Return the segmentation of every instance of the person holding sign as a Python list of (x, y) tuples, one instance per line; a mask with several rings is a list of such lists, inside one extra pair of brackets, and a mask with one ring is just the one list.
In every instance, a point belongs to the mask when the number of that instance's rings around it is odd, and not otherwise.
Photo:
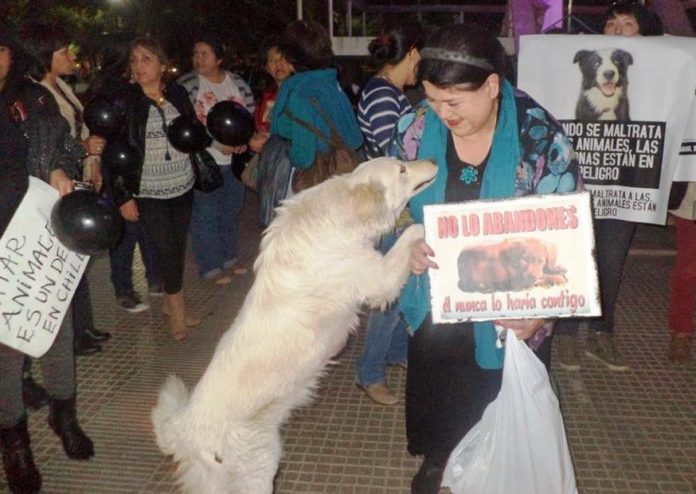
[[(595, 223), (595, 236), (600, 287), (602, 303), (602, 317), (588, 322), (588, 332), (585, 354), (603, 364), (609, 369), (615, 371), (625, 371), (630, 369), (617, 349), (614, 338), (614, 314), (625, 263), (636, 228), (636, 223), (617, 219), (597, 219)], [(603, 34), (625, 36), (659, 35), (663, 33), (659, 19), (642, 5), (632, 2), (618, 1), (610, 5), (605, 14)], [(580, 324), (579, 320), (565, 320), (559, 322), (556, 327), (559, 349), (559, 363), (562, 368), (569, 371), (577, 371), (581, 368), (580, 360), (575, 343)]]
[[(60, 113), (55, 101), (45, 88), (25, 78), (18, 44), (7, 34), (8, 30), (0, 30), (0, 128), (3, 170), (8, 163), (23, 164), (24, 178), (15, 167), (13, 173), (3, 173), (0, 199), (4, 205), (13, 207), (12, 211), (3, 210), (3, 234), (17, 205), (17, 188), (26, 190), (26, 176), (32, 175), (49, 183), (63, 195), (73, 191), (72, 177), (78, 177), (77, 162), (83, 154), (80, 144), (70, 135), (70, 127)], [(0, 445), (7, 482), (11, 492), (32, 493), (39, 492), (42, 483), (41, 476), (33, 461), (25, 407), (22, 396), (22, 370), (25, 354), (0, 343)], [(83, 460), (94, 456), (93, 443), (80, 427), (76, 412), (76, 387), (72, 320), (69, 312), (65, 317), (52, 346), (40, 361), (50, 405), (48, 419), (50, 427), (61, 439), (65, 452), (70, 458)]]
[[(578, 170), (568, 139), (559, 123), (526, 94), (515, 89), (504, 77), (506, 61), (504, 49), (493, 35), (473, 24), (444, 29), (432, 35), (422, 50), (418, 72), (426, 93), (426, 102), (400, 119), (389, 154), (405, 160), (434, 159), (439, 167), (435, 183), (411, 200), (411, 212), (415, 222), (422, 222), (424, 205), (572, 191), (578, 188)], [(464, 435), (479, 421), (485, 408), (496, 396), (501, 385), (502, 349), (498, 349), (496, 333), (493, 322), (438, 325), (432, 323), (427, 269), (439, 269), (430, 257), (436, 253), (423, 240), (414, 245), (411, 255), (411, 277), (400, 299), (400, 307), (408, 324), (415, 332), (409, 343), (406, 394), (406, 422), (409, 453), (425, 457), (412, 482), (412, 493), (438, 493), (444, 467), (451, 452)], [(543, 320), (505, 320), (494, 322), (511, 331), (510, 336), (532, 341), (537, 355), (548, 367), (550, 360), (550, 323)]]
[[(29, 71), (32, 78), (50, 91), (58, 106), (62, 116), (70, 126), (71, 135), (80, 141), (84, 149), (83, 170), (82, 177), (86, 180), (92, 180), (97, 190), (101, 188), (102, 182), (99, 158), (106, 142), (104, 138), (90, 134), (83, 117), (84, 108), (69, 86), (62, 78), (75, 72), (75, 56), (70, 49), (70, 38), (59, 25), (35, 24), (26, 28), (23, 36), (24, 48), (35, 62), (30, 65)], [(112, 336), (108, 333), (100, 331), (95, 328), (92, 304), (88, 280), (86, 273), (81, 279), (73, 297), (73, 318), (75, 354), (79, 356), (93, 354), (102, 350), (100, 343), (106, 341)]]

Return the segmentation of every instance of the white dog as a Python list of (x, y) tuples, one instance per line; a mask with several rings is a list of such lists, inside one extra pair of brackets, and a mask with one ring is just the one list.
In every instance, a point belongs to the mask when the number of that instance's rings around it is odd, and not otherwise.
[(411, 243), (423, 237), (422, 225), (410, 225), (385, 256), (373, 247), (381, 236), (390, 231), (410, 198), (433, 182), (437, 168), (431, 161), (402, 162), (387, 158), (379, 158), (362, 164), (351, 174), (334, 177), (285, 201), (263, 238), (259, 255), (254, 266), (256, 279), (236, 319), (219, 343), (210, 365), (190, 396), (181, 379), (171, 375), (162, 389), (152, 416), (157, 442), (161, 450), (178, 462), (178, 480), (186, 492), (256, 494), (271, 493), (282, 450), (280, 428), (294, 408), (309, 402), (323, 370), (332, 356), (338, 353), (357, 324), (361, 304), (382, 308), (397, 297), (409, 274), (408, 262)]

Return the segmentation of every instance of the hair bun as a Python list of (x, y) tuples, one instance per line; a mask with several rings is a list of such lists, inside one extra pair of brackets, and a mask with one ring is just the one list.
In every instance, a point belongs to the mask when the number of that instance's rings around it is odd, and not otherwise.
[(368, 47), (368, 50), (374, 61), (378, 63), (383, 63), (390, 60), (394, 56), (395, 42), (394, 38), (390, 34), (384, 33), (371, 41)]

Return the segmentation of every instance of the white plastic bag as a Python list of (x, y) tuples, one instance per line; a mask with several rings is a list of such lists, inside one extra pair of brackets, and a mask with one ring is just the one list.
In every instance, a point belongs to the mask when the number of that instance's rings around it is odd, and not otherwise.
[(510, 333), (506, 340), (505, 360), (502, 385), (498, 397), (488, 405), (481, 419), (460, 442), (451, 454), (444, 473), (442, 487), (448, 487), (455, 494), (538, 494), (542, 493), (577, 494), (576, 483), (558, 400), (553, 393), (546, 368), (527, 345)]

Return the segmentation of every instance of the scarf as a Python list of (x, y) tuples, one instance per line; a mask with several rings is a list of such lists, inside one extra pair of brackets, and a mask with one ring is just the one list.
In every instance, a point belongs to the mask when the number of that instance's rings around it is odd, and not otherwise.
[[(488, 162), (483, 175), (481, 187), (481, 199), (499, 199), (512, 197), (515, 193), (516, 172), (521, 156), (516, 104), (514, 90), (511, 84), (505, 80), (501, 88), (499, 117), (495, 129)], [(424, 128), (417, 156), (420, 159), (435, 159), (439, 167), (435, 183), (410, 200), (411, 214), (416, 222), (423, 223), (423, 205), (444, 203), (448, 171), (446, 156), (448, 130), (432, 109), (428, 109), (425, 115)], [(421, 325), (429, 311), (430, 290), (428, 274), (412, 275), (402, 293), (399, 303), (405, 318), (410, 327), (416, 329)], [(497, 336), (493, 322), (474, 322), (476, 362), (484, 369), (498, 369), (503, 367), (504, 350), (496, 348)]]

